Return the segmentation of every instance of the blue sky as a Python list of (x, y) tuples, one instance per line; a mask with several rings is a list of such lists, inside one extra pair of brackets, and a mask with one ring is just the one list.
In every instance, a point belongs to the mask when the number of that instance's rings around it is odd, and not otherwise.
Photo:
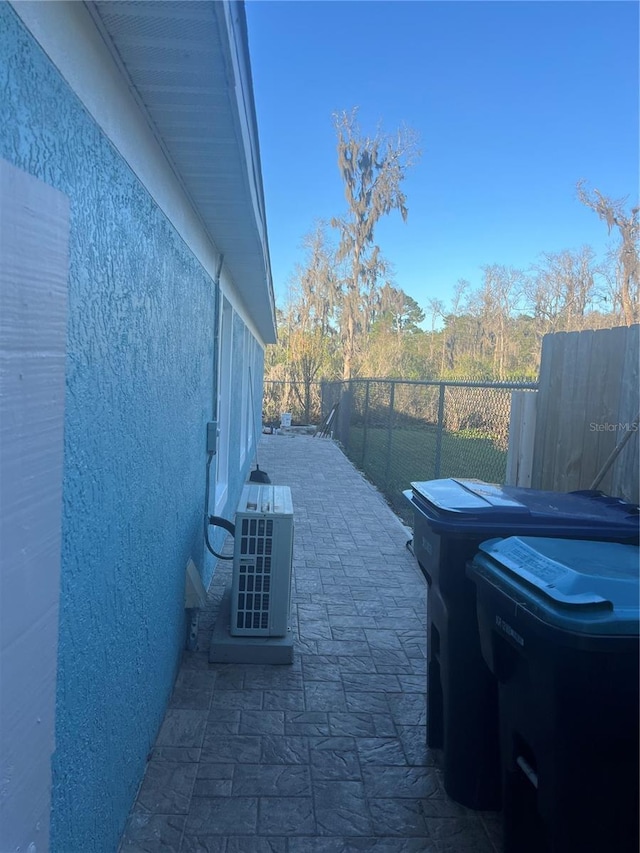
[(331, 114), (358, 106), (361, 130), (372, 134), (379, 124), (389, 133), (404, 123), (419, 132), (422, 157), (404, 182), (410, 216), (405, 224), (396, 212), (379, 224), (376, 240), (395, 269), (395, 281), (424, 308), (429, 297), (447, 301), (458, 278), (480, 283), (483, 265), (497, 263), (528, 269), (542, 254), (589, 244), (601, 255), (610, 243), (605, 225), (576, 199), (575, 185), (580, 177), (609, 196), (638, 199), (638, 4), (634, 2), (448, 0), (392, 0), (247, 0), (246, 5), (274, 287), (280, 305), (296, 263), (303, 259), (301, 241), (317, 220), (344, 214), (346, 205), (336, 160), (336, 140)]

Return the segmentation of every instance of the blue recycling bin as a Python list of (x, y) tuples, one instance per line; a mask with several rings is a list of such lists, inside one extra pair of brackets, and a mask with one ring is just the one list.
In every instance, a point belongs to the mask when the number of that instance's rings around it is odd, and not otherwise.
[(442, 749), (444, 786), (449, 796), (468, 807), (489, 810), (501, 807), (501, 790), (498, 723), (498, 694), (496, 682), (482, 657), (476, 615), (476, 592), (474, 583), (466, 576), (466, 563), (474, 557), (482, 540), (517, 535), (639, 542), (639, 507), (596, 491), (561, 493), (490, 484), (475, 480), (443, 479), (411, 483), (412, 489), (403, 493), (414, 510), (414, 553), (429, 585), (428, 608), (427, 746)]
[(519, 537), (484, 542), (467, 570), (477, 589), (477, 612), (482, 655), (498, 682), (504, 821), (504, 853), (637, 853), (639, 846), (639, 742), (640, 620), (639, 547), (614, 543)]

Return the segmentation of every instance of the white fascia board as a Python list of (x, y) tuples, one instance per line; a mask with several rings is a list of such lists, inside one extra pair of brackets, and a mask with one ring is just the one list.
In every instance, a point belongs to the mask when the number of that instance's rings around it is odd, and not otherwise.
[(221, 7), (224, 11), (225, 29), (230, 39), (228, 60), (233, 70), (234, 91), (239, 128), (243, 144), (243, 151), (245, 162), (245, 173), (254, 211), (254, 216), (260, 232), (260, 237), (264, 247), (265, 241), (264, 214), (260, 203), (256, 179), (256, 165), (254, 153), (254, 139), (248, 115), (247, 104), (249, 85), (246, 63), (243, 57), (239, 57), (239, 47), (237, 33), (238, 25), (234, 18), (235, 4), (226, 3)]
[[(163, 152), (144, 114), (138, 105), (84, 3), (75, 0), (9, 0), (14, 11), (111, 142), (132, 169), (214, 281), (219, 261), (219, 253)], [(243, 318), (263, 347), (264, 343), (238, 293), (231, 277), (228, 273), (225, 277), (225, 293), (234, 293), (234, 301), (240, 307)]]
[[(245, 163), (245, 178), (248, 183), (256, 223), (263, 252), (265, 270), (270, 271), (265, 205), (261, 182), (261, 167), (259, 153), (259, 144), (253, 108), (253, 90), (249, 58), (242, 46), (246, 41), (246, 22), (239, 3), (227, 2), (222, 5), (225, 23), (225, 30), (230, 40), (227, 61), (231, 63), (234, 92), (237, 106), (236, 113), (240, 127)], [(269, 278), (268, 284), (272, 293), (272, 284)]]

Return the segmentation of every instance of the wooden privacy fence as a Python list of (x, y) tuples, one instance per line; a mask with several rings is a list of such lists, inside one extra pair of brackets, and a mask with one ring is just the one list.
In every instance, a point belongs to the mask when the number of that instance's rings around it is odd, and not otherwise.
[(625, 445), (598, 486), (604, 491), (635, 502), (639, 501), (639, 437), (636, 419), (640, 408), (639, 391), (640, 325), (602, 330), (551, 334), (543, 338), (535, 423), (531, 487), (561, 491), (589, 488), (616, 447), (623, 441)]

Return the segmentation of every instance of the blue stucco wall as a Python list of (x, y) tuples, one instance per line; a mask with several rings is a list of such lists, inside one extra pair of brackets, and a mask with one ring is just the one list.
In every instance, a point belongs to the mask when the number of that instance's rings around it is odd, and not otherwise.
[[(115, 850), (168, 701), (185, 639), (184, 569), (191, 556), (206, 577), (211, 575), (211, 561), (205, 562), (202, 533), (205, 478), (205, 423), (212, 417), (214, 284), (9, 7), (0, 2), (0, 156), (66, 194), (71, 202), (68, 344), (65, 413), (64, 503), (56, 719), (56, 752), (53, 760), (52, 853), (111, 853)], [(249, 460), (230, 479), (229, 515), (238, 496)]]

